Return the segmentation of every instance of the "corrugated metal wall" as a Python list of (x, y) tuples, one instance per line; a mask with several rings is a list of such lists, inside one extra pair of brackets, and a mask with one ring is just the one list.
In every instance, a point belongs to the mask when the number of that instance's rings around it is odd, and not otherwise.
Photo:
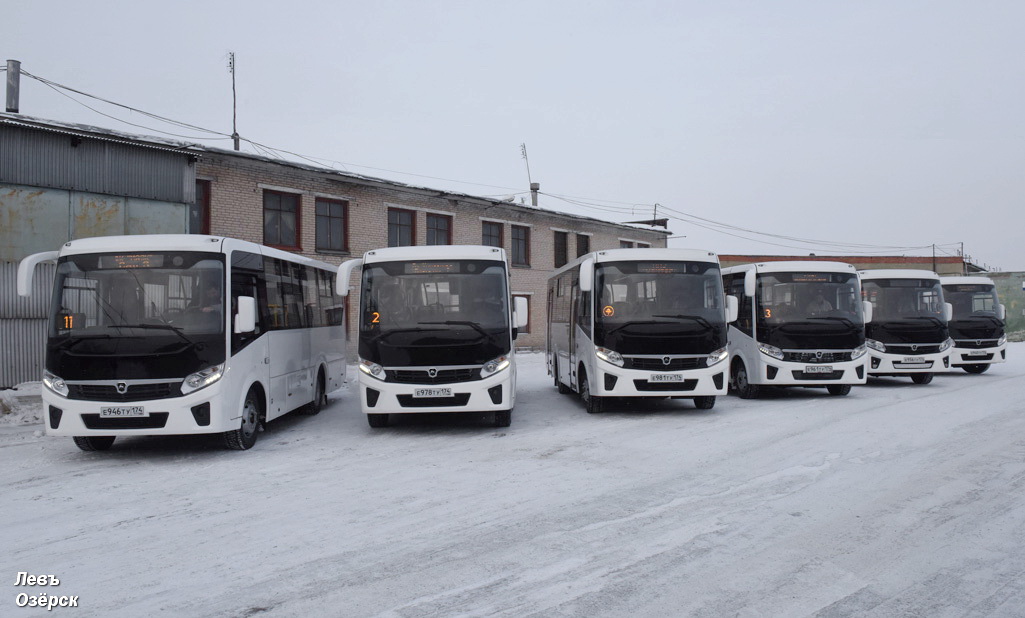
[(121, 196), (129, 196), (176, 203), (192, 203), (195, 199), (195, 165), (191, 164), (189, 154), (67, 134), (0, 123), (0, 180), (13, 184), (65, 189)]
[(36, 269), (31, 296), (27, 298), (18, 296), (16, 290), (17, 262), (0, 262), (0, 388), (8, 388), (23, 382), (39, 380), (43, 370), (46, 318), (48, 311), (55, 268), (55, 264), (40, 264)]

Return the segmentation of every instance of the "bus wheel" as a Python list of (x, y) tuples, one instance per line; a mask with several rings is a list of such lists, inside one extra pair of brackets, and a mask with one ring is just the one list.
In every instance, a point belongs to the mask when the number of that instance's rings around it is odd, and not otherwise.
[(848, 395), (851, 389), (851, 385), (828, 385), (827, 388), (828, 393), (833, 396), (844, 396)]
[(570, 388), (560, 381), (559, 376), (559, 370), (557, 361), (553, 363), (554, 383), (557, 388), (559, 394), (568, 394), (572, 392)]
[(749, 382), (748, 374), (745, 366), (743, 362), (738, 362), (734, 368), (734, 383), (737, 394), (743, 399), (752, 399), (757, 397), (759, 392), (759, 387)]
[(373, 428), (381, 428), (388, 427), (390, 423), (389, 414), (368, 414), (367, 416), (368, 424)]
[(95, 451), (103, 451), (107, 450), (111, 447), (115, 440), (115, 436), (76, 436), (73, 439), (77, 447), (84, 451), (90, 452)]
[(327, 400), (325, 389), (325, 383), (323, 371), (320, 371), (316, 380), (314, 398), (312, 402), (303, 409), (305, 413), (312, 416), (318, 414), (326, 404)]
[(254, 446), (257, 439), (262, 410), (259, 396), (254, 389), (250, 389), (246, 396), (239, 428), (223, 434), (226, 446), (230, 449), (237, 450), (248, 450)]
[(711, 409), (714, 407), (716, 400), (716, 396), (700, 396), (698, 397), (692, 398), (696, 408), (704, 410)]
[(509, 427), (511, 423), (511, 410), (503, 410), (494, 412), (494, 427)]
[(981, 374), (985, 372), (990, 368), (990, 364), (973, 364), (971, 365), (963, 365), (962, 367), (967, 373), (974, 374)]
[(581, 371), (581, 379), (580, 395), (586, 410), (590, 414), (602, 413), (604, 406), (604, 402), (603, 397), (592, 395), (590, 391), (590, 386), (586, 372)]
[(929, 384), (933, 379), (933, 373), (920, 373), (918, 374), (912, 374), (911, 377), (913, 383), (922, 385)]

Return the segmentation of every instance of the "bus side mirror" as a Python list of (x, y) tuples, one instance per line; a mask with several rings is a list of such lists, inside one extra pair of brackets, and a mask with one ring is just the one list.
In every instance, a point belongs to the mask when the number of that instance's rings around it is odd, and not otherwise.
[(737, 320), (739, 312), (739, 305), (737, 297), (732, 295), (726, 295), (726, 322), (731, 323)]
[(948, 322), (952, 320), (953, 314), (953, 309), (952, 304), (948, 303), (944, 303), (944, 308), (943, 312), (944, 316), (944, 320)]
[(20, 296), (27, 297), (31, 295), (35, 268), (39, 263), (47, 261), (56, 261), (59, 255), (59, 251), (50, 251), (30, 255), (21, 260), (18, 267), (17, 274), (17, 292)]
[(348, 295), (350, 278), (353, 270), (362, 266), (364, 259), (354, 259), (342, 263), (338, 268), (338, 272), (336, 278), (336, 294), (345, 297)]
[(745, 272), (744, 281), (744, 295), (748, 297), (754, 297), (756, 293), (756, 274), (753, 269)]
[(1001, 304), (997, 306), (997, 314), (996, 316), (999, 320), (1004, 321), (1006, 320), (1006, 310), (1005, 305)]
[(517, 329), (525, 328), (528, 324), (529, 319), (528, 302), (526, 298), (522, 297), (514, 297), (513, 327)]
[(235, 319), (234, 333), (238, 334), (251, 333), (255, 331), (256, 327), (256, 299), (250, 296), (239, 296), (237, 299), (237, 306), (238, 310)]
[(869, 301), (862, 301), (864, 317), (864, 321), (866, 324), (872, 322), (873, 312), (873, 304)]
[(579, 288), (581, 292), (590, 292), (593, 286), (592, 285), (594, 273), (594, 266), (595, 264), (593, 256), (581, 262), (579, 272)]

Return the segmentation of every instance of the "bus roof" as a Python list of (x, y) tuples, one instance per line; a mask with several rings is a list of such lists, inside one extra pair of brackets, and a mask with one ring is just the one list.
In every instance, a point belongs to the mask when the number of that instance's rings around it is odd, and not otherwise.
[(594, 258), (596, 263), (633, 261), (681, 261), (702, 262), (720, 264), (716, 253), (704, 250), (676, 248), (622, 248), (618, 249), (601, 250), (588, 253), (574, 259), (554, 271), (550, 276), (555, 277), (566, 271), (577, 267), (580, 263), (589, 258)]
[(294, 253), (234, 238), (193, 234), (156, 234), (152, 235), (130, 235), (83, 238), (70, 241), (61, 246), (59, 256), (99, 253), (126, 252), (196, 251), (223, 253), (228, 250), (241, 250), (334, 271), (337, 267), (328, 263)]
[(744, 272), (752, 269), (759, 273), (802, 272), (856, 273), (856, 268), (852, 265), (844, 262), (824, 261), (777, 261), (757, 263), (735, 266), (723, 269), (723, 275), (739, 272)]
[(927, 270), (907, 269), (874, 269), (860, 271), (862, 280), (871, 279), (931, 279), (940, 280), (939, 275), (932, 271)]
[(363, 258), (364, 264), (379, 262), (433, 260), (482, 260), (505, 261), (505, 252), (502, 248), (477, 245), (432, 245), (430, 246), (415, 246), (382, 248), (366, 252)]
[(995, 285), (993, 281), (990, 278), (981, 276), (941, 276), (940, 279), (942, 285)]

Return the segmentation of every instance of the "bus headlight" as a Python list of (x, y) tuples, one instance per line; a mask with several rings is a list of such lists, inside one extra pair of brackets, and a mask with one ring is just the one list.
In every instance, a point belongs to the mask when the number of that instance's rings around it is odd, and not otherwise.
[(853, 349), (852, 352), (851, 359), (854, 360), (858, 359), (865, 355), (867, 351), (867, 344), (862, 344)]
[(621, 367), (624, 365), (624, 361), (622, 357), (618, 352), (602, 347), (595, 347), (595, 355), (600, 359), (611, 364)]
[(206, 387), (216, 382), (222, 377), (224, 365), (219, 365), (213, 366), (187, 376), (181, 384), (180, 389), (183, 395), (187, 394)]
[(62, 396), (67, 397), (69, 393), (69, 390), (64, 380), (48, 371), (44, 371), (44, 373), (42, 381), (44, 385), (52, 391)]
[(370, 361), (360, 359), (359, 368), (364, 374), (383, 381), (386, 376), (383, 367)]
[(708, 356), (706, 363), (707, 366), (711, 366), (716, 364), (726, 359), (728, 355), (728, 347), (723, 347), (710, 353)]
[(953, 339), (949, 338), (940, 344), (938, 352), (943, 352), (951, 348), (954, 344)]
[(481, 378), (483, 379), (502, 371), (509, 367), (511, 363), (508, 357), (503, 355), (485, 363), (481, 369)]
[(872, 339), (866, 339), (865, 344), (868, 348), (884, 353), (886, 352), (886, 348), (884, 344), (876, 340)]
[(1007, 342), (1007, 338), (1006, 334), (1004, 334), (998, 339), (997, 344), (997, 346), (1001, 346), (1006, 344)]
[(784, 360), (784, 355), (781, 349), (777, 347), (763, 343), (759, 343), (759, 348), (760, 352), (766, 355), (779, 360)]

